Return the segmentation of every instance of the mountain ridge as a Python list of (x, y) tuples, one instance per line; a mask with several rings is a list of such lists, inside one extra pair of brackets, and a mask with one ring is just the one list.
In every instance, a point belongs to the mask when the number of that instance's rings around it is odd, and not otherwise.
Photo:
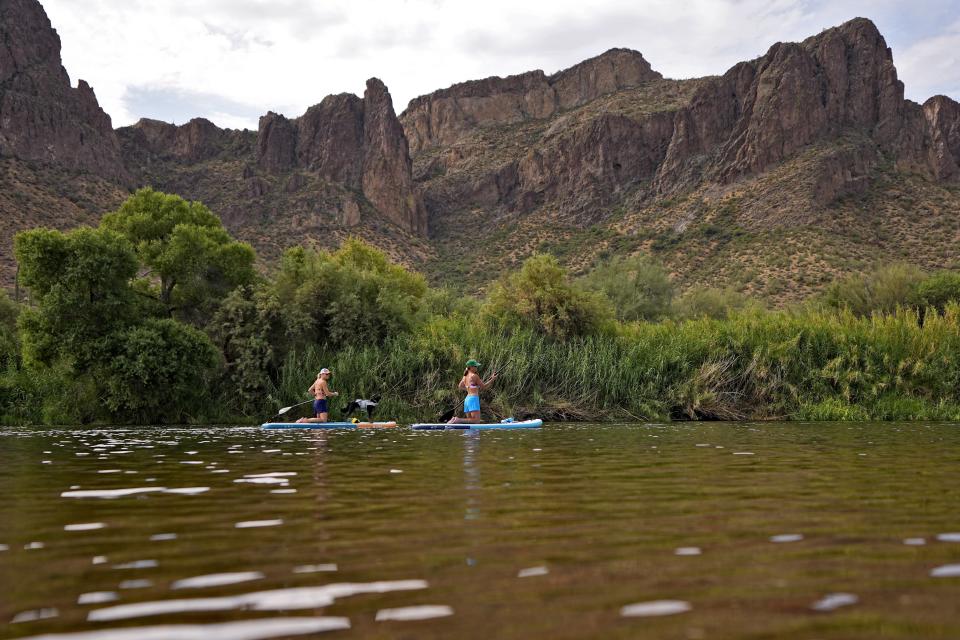
[[(685, 80), (664, 79), (637, 51), (615, 48), (549, 75), (540, 70), (463, 82), (413, 99), (398, 117), (385, 84), (371, 77), (363, 96), (331, 94), (295, 119), (270, 112), (261, 117), (258, 131), (222, 129), (199, 117), (179, 126), (148, 119), (114, 130), (86, 82), (73, 89), (60, 60), (59, 39), (37, 0), (1, 0), (0, 21), (0, 242), (9, 247), (14, 232), (34, 223), (66, 228), (95, 221), (134, 187), (147, 184), (207, 203), (236, 236), (252, 243), (268, 263), (292, 243), (329, 248), (350, 234), (377, 243), (397, 260), (427, 273), (435, 281), (472, 292), (537, 249), (555, 252), (578, 273), (608, 255), (651, 251), (670, 267), (681, 286), (733, 286), (779, 304), (809, 294), (830, 277), (864, 266), (820, 255), (791, 270), (756, 262), (771, 234), (820, 235), (847, 214), (861, 227), (911, 224), (888, 194), (890, 184), (901, 184), (919, 201), (942, 199), (936, 213), (953, 235), (930, 236), (937, 257), (924, 249), (924, 267), (956, 262), (956, 224), (960, 216), (960, 104), (946, 96), (933, 96), (921, 105), (905, 99), (889, 47), (873, 22), (860, 17), (796, 43), (774, 43), (764, 55), (735, 65), (721, 75)], [(896, 216), (872, 219), (851, 212), (867, 199)], [(759, 272), (756, 283), (729, 275), (725, 262)], [(9, 284), (14, 266), (8, 252), (0, 258), (0, 279)], [(862, 264), (891, 249), (878, 241)], [(495, 249), (474, 263), (463, 258), (485, 248)], [(698, 255), (696, 269), (684, 263), (684, 255)], [(769, 184), (774, 175), (787, 182), (778, 189)], [(907, 233), (909, 247), (922, 241)]]

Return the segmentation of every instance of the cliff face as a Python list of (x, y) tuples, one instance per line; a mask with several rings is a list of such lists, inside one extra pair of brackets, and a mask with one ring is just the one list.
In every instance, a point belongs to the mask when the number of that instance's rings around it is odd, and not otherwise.
[(411, 144), (431, 215), (439, 216), (466, 205), (523, 213), (548, 206), (562, 218), (592, 225), (628, 193), (640, 199), (687, 191), (707, 182), (722, 185), (767, 172), (811, 145), (851, 133), (865, 136), (865, 146), (833, 155), (821, 169), (814, 189), (821, 204), (868, 187), (868, 174), (885, 153), (904, 167), (918, 168), (940, 181), (958, 177), (958, 103), (940, 95), (921, 108), (905, 100), (889, 48), (872, 22), (858, 18), (800, 43), (777, 43), (763, 57), (734, 66), (722, 76), (690, 81), (664, 81), (637, 52), (614, 50), (548, 78), (539, 72), (465, 83), (413, 100), (401, 118)]
[(721, 77), (708, 82), (676, 116), (675, 131), (656, 181), (661, 190), (676, 182), (692, 159), (705, 153), (714, 156), (707, 176), (726, 181), (748, 174), (759, 174), (813, 142), (851, 130), (865, 132), (884, 150), (896, 152), (904, 123), (903, 84), (898, 80), (891, 53), (873, 23), (864, 19), (857, 19), (800, 43), (777, 43), (759, 60), (738, 64)]
[[(737, 64), (720, 76), (685, 80), (663, 79), (638, 52), (617, 48), (550, 76), (541, 71), (461, 83), (413, 100), (398, 119), (384, 83), (369, 79), (364, 95), (330, 95), (295, 119), (267, 112), (256, 131), (227, 131), (199, 117), (180, 126), (148, 119), (115, 131), (85, 81), (73, 89), (60, 60), (59, 39), (37, 0), (0, 0), (0, 243), (8, 247), (15, 231), (40, 224), (62, 227), (91, 222), (118, 203), (131, 187), (147, 184), (207, 203), (237, 236), (252, 243), (268, 261), (296, 242), (331, 247), (348, 233), (363, 236), (440, 280), (453, 275), (468, 287), (479, 286), (534, 250), (553, 251), (574, 268), (588, 268), (598, 256), (641, 251), (658, 253), (683, 283), (696, 278), (770, 296), (786, 296), (770, 282), (791, 282), (795, 295), (851, 268), (848, 256), (857, 254), (860, 268), (876, 257), (863, 247), (872, 246), (933, 266), (959, 258), (960, 104), (938, 95), (921, 105), (905, 100), (889, 48), (872, 22), (859, 18), (798, 43), (776, 43), (760, 58)], [(777, 267), (790, 237), (799, 251), (818, 251), (804, 268), (819, 274), (802, 280), (797, 263)], [(486, 241), (499, 249), (481, 263), (462, 261)], [(0, 248), (0, 279), (9, 282), (13, 260)], [(823, 248), (836, 241), (843, 247), (833, 258)], [(476, 223), (470, 234), (462, 232), (465, 219)]]
[(368, 81), (363, 99), (349, 94), (329, 96), (294, 121), (270, 112), (260, 119), (257, 143), (257, 164), (267, 172), (278, 174), (300, 169), (318, 173), (322, 177), (361, 192), (374, 207), (392, 222), (409, 232), (425, 235), (428, 227), (427, 217), (421, 196), (413, 184), (409, 151), (402, 127), (394, 112), (390, 95), (385, 85), (379, 79), (373, 78)]
[(496, 77), (462, 83), (411, 101), (401, 117), (413, 154), (440, 145), (449, 145), (476, 126), (516, 123), (528, 119), (545, 119), (562, 110), (582, 105), (602, 95), (661, 77), (638, 52), (625, 49), (611, 49), (605, 53), (548, 77), (541, 70), (503, 78)]
[(60, 59), (60, 40), (41, 6), (34, 0), (3, 0), (0, 4), (0, 155), (89, 172), (121, 182), (129, 180), (120, 156), (120, 149), (109, 118), (100, 108), (92, 88), (82, 79), (74, 89)]

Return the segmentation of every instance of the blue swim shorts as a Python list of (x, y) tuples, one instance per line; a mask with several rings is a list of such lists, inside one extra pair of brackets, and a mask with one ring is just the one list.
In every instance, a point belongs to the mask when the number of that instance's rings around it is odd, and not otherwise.
[(464, 408), (464, 412), (467, 413), (481, 410), (480, 403), (480, 399), (478, 395), (469, 395), (465, 397)]
[(313, 404), (314, 414), (316, 415), (322, 413), (328, 413), (327, 400), (325, 399), (314, 399)]

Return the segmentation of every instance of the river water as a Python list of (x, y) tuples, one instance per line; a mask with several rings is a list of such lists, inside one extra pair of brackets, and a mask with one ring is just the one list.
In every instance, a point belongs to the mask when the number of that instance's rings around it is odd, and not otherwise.
[(541, 430), (473, 433), (395, 430), (265, 432), (254, 428), (0, 429), (0, 636), (140, 640), (158, 638), (282, 638), (312, 635), (334, 638), (960, 638), (960, 425), (940, 424), (703, 424), (547, 425)]

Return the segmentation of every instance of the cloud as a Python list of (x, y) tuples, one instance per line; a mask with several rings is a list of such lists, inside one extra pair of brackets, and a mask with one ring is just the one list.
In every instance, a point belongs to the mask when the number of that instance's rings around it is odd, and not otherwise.
[(140, 116), (178, 124), (184, 123), (195, 117), (203, 117), (219, 123), (223, 126), (231, 126), (226, 123), (232, 123), (231, 128), (243, 128), (251, 122), (256, 122), (263, 113), (259, 106), (241, 103), (220, 95), (177, 88), (146, 86), (135, 86), (128, 88), (124, 96), (124, 103), (128, 112), (140, 114)]
[(907, 96), (921, 103), (931, 96), (937, 94), (950, 95), (956, 99), (960, 97), (960, 19), (951, 25), (945, 33), (918, 41), (901, 53), (897, 59), (898, 72), (901, 78), (909, 78), (910, 82), (906, 87)]
[(295, 117), (330, 93), (363, 93), (365, 79), (376, 75), (389, 86), (399, 112), (411, 98), (465, 80), (541, 69), (551, 74), (615, 46), (640, 50), (653, 67), (668, 77), (684, 78), (722, 73), (736, 62), (763, 54), (776, 41), (799, 40), (867, 12), (889, 39), (910, 97), (944, 92), (958, 99), (956, 0), (752, 0), (596, 0), (590, 4), (577, 0), (487, 0), (483, 3), (452, 0), (194, 0), (41, 0), (62, 38), (64, 64), (73, 77), (89, 80), (116, 125), (130, 124), (146, 114), (182, 120), (201, 114), (222, 125), (257, 127), (257, 115), (271, 109)]

